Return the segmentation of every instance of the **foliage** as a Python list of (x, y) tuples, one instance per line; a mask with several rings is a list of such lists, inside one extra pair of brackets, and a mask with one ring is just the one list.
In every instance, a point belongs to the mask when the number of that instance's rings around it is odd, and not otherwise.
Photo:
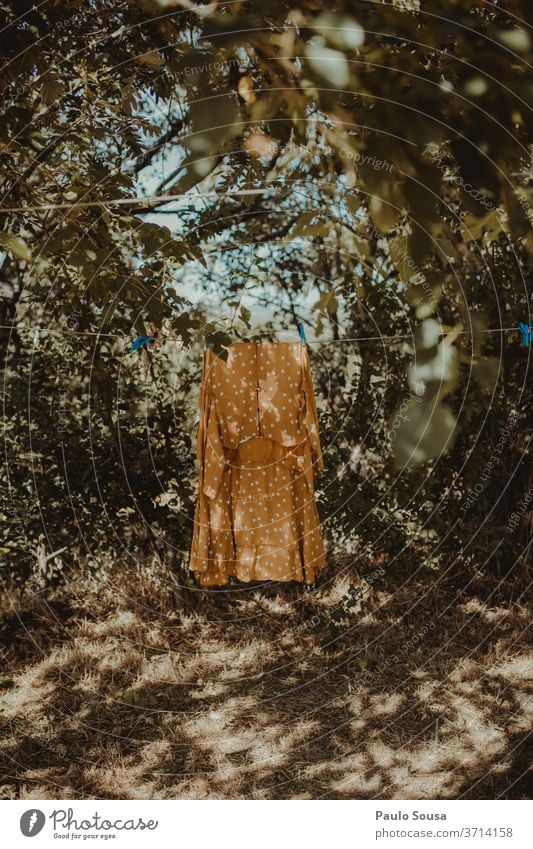
[[(3, 510), (11, 532), (2, 550), (9, 574), (27, 576), (37, 562), (43, 574), (103, 545), (135, 554), (146, 538), (166, 552), (186, 552), (194, 488), (190, 420), (195, 410), (201, 334), (208, 330), (216, 348), (254, 332), (261, 313), (266, 334), (304, 319), (328, 345), (316, 346), (314, 360), (328, 467), (319, 499), (332, 544), (350, 551), (367, 542), (402, 559), (407, 551), (437, 568), (451, 551), (481, 563), (502, 536), (507, 511), (528, 483), (522, 459), (527, 448), (527, 352), (518, 346), (519, 335), (484, 331), (526, 322), (531, 261), (530, 77), (527, 68), (533, 10), (525, 0), (494, 4), (455, 2), (381, 4), (346, 0), (325, 10), (315, 2), (269, 2), (268, 13), (252, 2), (199, 6), (166, 0), (139, 3), (59, 0), (42, 4), (5, 2), (0, 13), (3, 119), (0, 128), (2, 314), (5, 380)], [(463, 511), (464, 500), (514, 412), (512, 432), (472, 506)], [(506, 534), (496, 559), (512, 563), (524, 548), (520, 536)], [(130, 338), (153, 331), (159, 344), (139, 353), (127, 353)], [(345, 348), (339, 337), (404, 337), (361, 342)], [(141, 382), (133, 364), (141, 357), (150, 381)], [(160, 194), (184, 196), (171, 201), (145, 199)], [(230, 194), (258, 189), (262, 194)]]

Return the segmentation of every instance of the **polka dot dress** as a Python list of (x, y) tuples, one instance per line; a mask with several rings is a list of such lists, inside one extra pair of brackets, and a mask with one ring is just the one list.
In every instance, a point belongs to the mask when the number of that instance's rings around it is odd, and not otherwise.
[(314, 492), (315, 477), (323, 468), (308, 348), (300, 343), (263, 343), (236, 343), (230, 347), (226, 361), (216, 356), (211, 348), (204, 351), (197, 452), (199, 463), (199, 479), (190, 566), (202, 585), (224, 585), (232, 575), (243, 581), (263, 580), (312, 582), (325, 563), (323, 543)]

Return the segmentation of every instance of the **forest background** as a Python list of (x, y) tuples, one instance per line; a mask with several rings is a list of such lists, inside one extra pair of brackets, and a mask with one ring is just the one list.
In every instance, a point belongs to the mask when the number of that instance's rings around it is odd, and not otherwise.
[[(331, 796), (521, 796), (526, 773), (524, 749), (530, 726), (525, 599), (531, 576), (530, 357), (533, 175), (531, 165), (531, 5), (524, 2), (319, 2), (223, 2), (4, 2), (1, 7), (0, 222), (3, 470), (0, 496), (4, 715), (6, 722), (4, 793), (8, 796)], [(199, 590), (187, 569), (196, 483), (194, 422), (205, 332), (220, 353), (237, 339), (296, 339), (302, 321), (310, 345), (326, 468), (318, 484), (318, 503), (328, 549), (328, 566), (315, 588), (236, 585), (225, 591)], [(138, 335), (154, 340), (131, 350)]]

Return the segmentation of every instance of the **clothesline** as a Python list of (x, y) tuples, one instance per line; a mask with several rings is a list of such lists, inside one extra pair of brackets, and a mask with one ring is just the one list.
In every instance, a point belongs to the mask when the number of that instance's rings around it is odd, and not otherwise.
[[(402, 335), (385, 336), (353, 337), (352, 338), (346, 337), (339, 339), (307, 341), (308, 345), (330, 344), (357, 341), (372, 341), (384, 339), (399, 339), (412, 338), (412, 334), (404, 334)], [(519, 327), (512, 327), (508, 328), (493, 328), (481, 330), (482, 333), (518, 331)], [(454, 335), (470, 334), (471, 331), (460, 331)]]
[[(306, 340), (306, 344), (311, 345), (332, 344), (336, 344), (348, 342), (373, 341), (385, 340), (406, 339), (412, 338), (413, 334), (379, 335), (375, 336), (345, 337), (338, 339)], [(38, 327), (31, 329), (35, 333), (42, 332), (61, 335), (68, 334), (82, 336), (87, 336), (120, 338), (126, 340), (131, 338), (125, 334), (119, 334), (94, 331), (80, 331), (65, 329), (58, 329)], [(506, 332), (519, 331), (520, 327), (510, 327), (506, 328), (490, 328), (481, 330), (480, 333), (501, 333)], [(0, 325), (0, 329), (15, 329), (16, 325)], [(455, 335), (469, 335), (471, 331), (466, 330), (457, 332)]]
[[(222, 198), (236, 196), (247, 196), (261, 194), (284, 188), (273, 185), (266, 188), (231, 190), (221, 193), (213, 190), (208, 192), (164, 194), (133, 198), (117, 198), (103, 199), (96, 201), (79, 201), (41, 204), (7, 207), (0, 206), (0, 213), (7, 213), (24, 212), (97, 207), (140, 205), (148, 205), (178, 200), (184, 198), (193, 201), (198, 198), (209, 198), (213, 197)], [(323, 185), (320, 183), (313, 183), (313, 185)], [(333, 186), (331, 182), (324, 185)]]

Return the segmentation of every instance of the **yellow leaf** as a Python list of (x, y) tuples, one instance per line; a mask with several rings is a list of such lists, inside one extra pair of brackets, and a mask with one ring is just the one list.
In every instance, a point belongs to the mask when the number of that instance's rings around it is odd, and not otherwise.
[(471, 214), (467, 215), (464, 220), (462, 231), (463, 241), (468, 242), (481, 239), (485, 235), (489, 240), (497, 238), (501, 232), (508, 232), (508, 225), (502, 210), (496, 208), (480, 218)]
[(26, 243), (21, 237), (6, 233), (0, 233), (0, 245), (2, 245), (17, 258), (31, 263), (32, 257), (31, 251)]
[(246, 104), (251, 104), (255, 103), (257, 98), (254, 89), (253, 80), (248, 76), (244, 76), (239, 79), (238, 86), (238, 92), (240, 96)]
[(135, 61), (139, 64), (148, 66), (149, 67), (160, 67), (165, 64), (165, 60), (161, 56), (157, 50), (153, 50), (135, 57)]

